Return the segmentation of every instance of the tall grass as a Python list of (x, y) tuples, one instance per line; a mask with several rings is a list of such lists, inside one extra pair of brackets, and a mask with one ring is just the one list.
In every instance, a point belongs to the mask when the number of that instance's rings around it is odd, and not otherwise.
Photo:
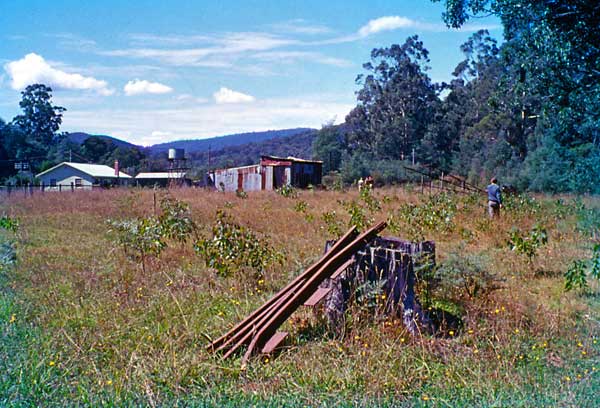
[[(284, 260), (257, 274), (245, 266), (224, 277), (216, 274), (193, 249), (192, 244), (170, 243), (160, 256), (149, 259), (145, 269), (126, 255), (108, 232), (106, 221), (154, 215), (157, 198), (151, 190), (100, 191), (41, 195), (31, 198), (15, 198), (0, 204), (0, 212), (20, 219), (19, 231), (12, 239), (17, 241), (18, 264), (2, 269), (0, 304), (0, 405), (13, 406), (395, 406), (594, 406), (599, 390), (599, 287), (594, 281), (587, 293), (564, 293), (562, 275), (572, 260), (589, 256), (590, 240), (577, 226), (577, 211), (570, 197), (563, 197), (563, 209), (553, 197), (514, 200), (498, 221), (487, 220), (482, 198), (451, 196), (438, 201), (397, 188), (374, 191), (382, 209), (365, 209), (369, 219), (395, 219), (392, 233), (403, 237), (416, 230), (436, 242), (438, 263), (462, 253), (479, 262), (496, 280), (495, 289), (477, 298), (457, 290), (449, 300), (461, 306), (464, 328), (447, 337), (410, 337), (396, 318), (377, 319), (354, 308), (344, 337), (329, 333), (311, 311), (300, 311), (286, 324), (291, 338), (281, 355), (259, 358), (242, 371), (239, 359), (223, 360), (206, 352), (203, 347), (254, 309), (322, 254), (325, 240), (333, 238), (321, 214), (334, 212), (341, 226), (351, 222), (348, 203), (362, 205), (357, 192), (301, 192), (295, 199), (268, 192), (249, 193), (247, 198), (192, 189), (171, 190), (170, 195), (188, 204), (200, 234), (208, 238), (218, 210), (226, 210), (231, 217), (282, 253)], [(513, 226), (528, 232), (536, 223), (545, 226), (550, 238), (532, 260), (510, 250), (507, 243)], [(410, 204), (423, 207), (415, 213), (433, 212), (445, 200), (451, 200), (453, 213), (444, 213), (444, 227), (414, 219), (400, 210)]]

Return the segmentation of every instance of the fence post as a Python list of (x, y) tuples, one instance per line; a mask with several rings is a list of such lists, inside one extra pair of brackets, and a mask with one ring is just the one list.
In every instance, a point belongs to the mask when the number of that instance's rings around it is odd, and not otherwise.
[(444, 172), (441, 173), (440, 184), (440, 190), (443, 190), (443, 186)]
[(421, 175), (421, 194), (424, 194), (424, 177), (425, 176)]

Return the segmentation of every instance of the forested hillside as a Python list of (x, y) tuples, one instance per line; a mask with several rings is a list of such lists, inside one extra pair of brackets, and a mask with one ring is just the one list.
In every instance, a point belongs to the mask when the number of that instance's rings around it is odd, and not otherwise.
[(211, 150), (218, 150), (226, 148), (230, 146), (237, 146), (252, 143), (258, 143), (269, 140), (281, 138), (286, 138), (313, 130), (308, 128), (293, 128), (295, 129), (272, 130), (260, 132), (250, 132), (202, 139), (188, 140), (182, 140), (152, 145), (148, 149), (153, 156), (162, 153), (166, 153), (169, 148), (183, 148), (189, 153), (196, 153)]

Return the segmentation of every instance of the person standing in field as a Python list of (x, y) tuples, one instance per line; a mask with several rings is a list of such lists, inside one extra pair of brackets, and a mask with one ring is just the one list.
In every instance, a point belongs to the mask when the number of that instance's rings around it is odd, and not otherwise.
[(358, 180), (357, 185), (358, 183), (358, 188), (359, 192), (362, 191), (362, 190), (364, 186), (364, 181), (362, 177)]
[(502, 204), (501, 190), (497, 183), (497, 180), (494, 176), (491, 180), (491, 184), (487, 186), (486, 190), (488, 195), (488, 212), (490, 218), (495, 218), (500, 216), (500, 211)]

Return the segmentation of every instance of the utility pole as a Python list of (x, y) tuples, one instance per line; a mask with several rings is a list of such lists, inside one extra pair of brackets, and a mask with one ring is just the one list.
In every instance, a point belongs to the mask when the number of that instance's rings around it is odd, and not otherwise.
[(412, 152), (412, 164), (414, 167), (415, 163), (415, 150), (413, 147)]
[(69, 149), (69, 162), (72, 162), (72, 149)]

